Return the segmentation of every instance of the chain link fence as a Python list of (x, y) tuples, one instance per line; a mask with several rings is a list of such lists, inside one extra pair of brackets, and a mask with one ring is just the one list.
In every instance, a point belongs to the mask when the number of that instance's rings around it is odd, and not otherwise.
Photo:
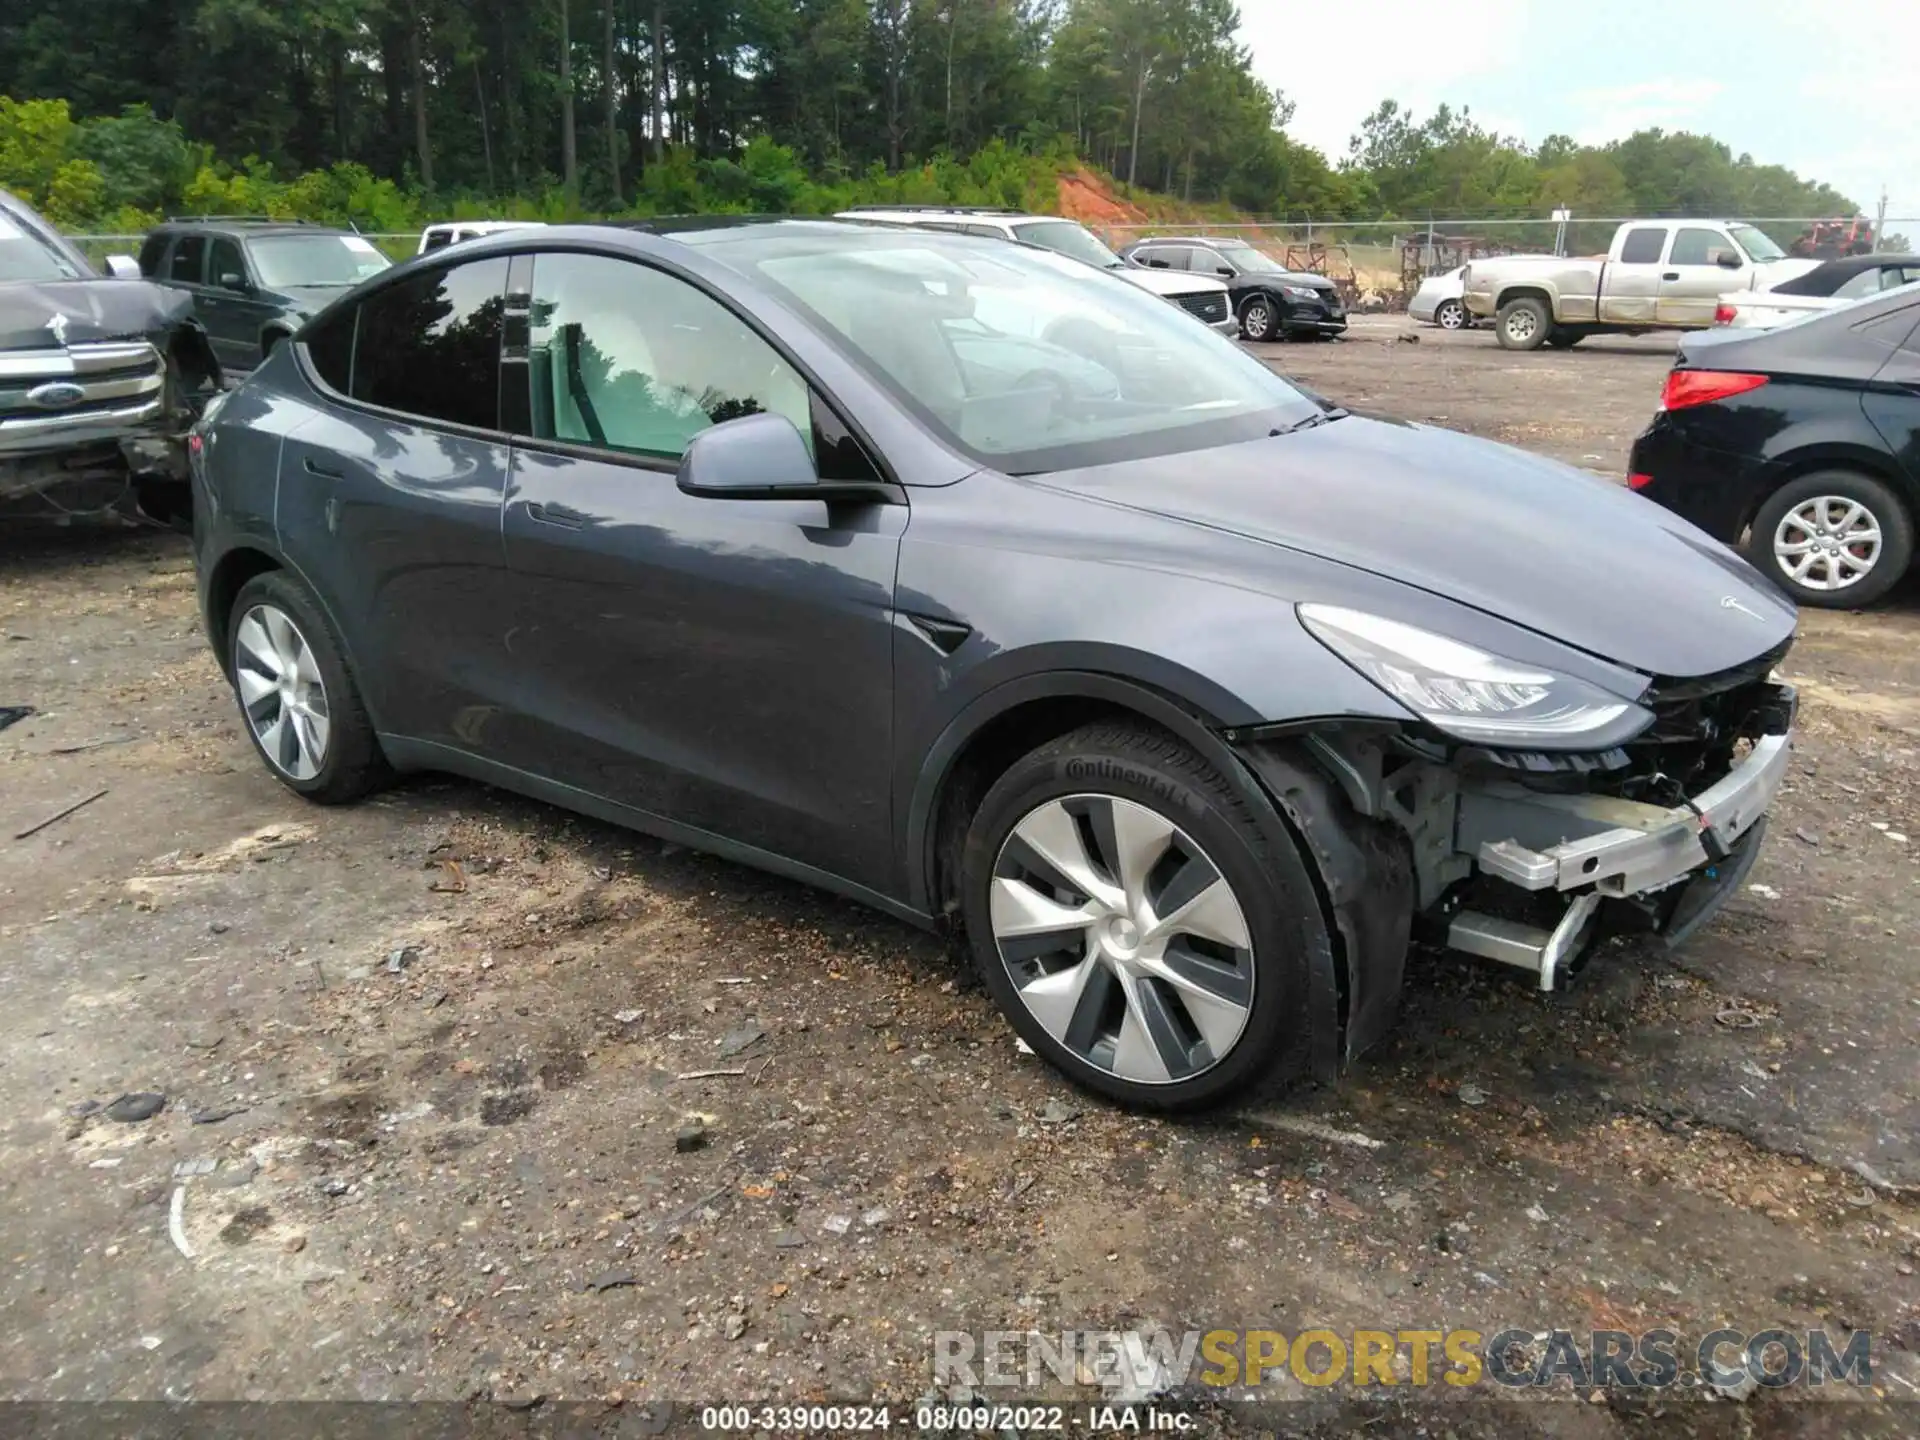
[[(1423, 278), (1482, 257), (1522, 254), (1604, 256), (1618, 225), (1644, 216), (1574, 218), (1564, 223), (1537, 217), (1477, 219), (1435, 217), (1429, 220), (1230, 223), (1087, 222), (1116, 251), (1148, 237), (1232, 237), (1245, 240), (1290, 269), (1328, 276), (1342, 289), (1349, 304), (1357, 309), (1402, 310)], [(1792, 253), (1802, 241), (1816, 253), (1845, 253), (1854, 238), (1825, 229), (1835, 224), (1830, 217), (1755, 217), (1747, 220)], [(98, 268), (110, 253), (136, 255), (145, 236), (134, 234), (69, 235)], [(363, 236), (396, 261), (412, 256), (418, 248), (418, 233), (367, 233)], [(1920, 234), (1920, 217), (1885, 217), (1878, 233), (1897, 240)]]

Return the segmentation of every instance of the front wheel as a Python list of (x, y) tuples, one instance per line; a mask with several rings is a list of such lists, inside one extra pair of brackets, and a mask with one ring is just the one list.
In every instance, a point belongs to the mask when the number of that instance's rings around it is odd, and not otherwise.
[(1751, 526), (1751, 559), (1799, 604), (1825, 608), (1848, 608), (1869, 605), (1886, 594), (1902, 577), (1914, 554), (1914, 521), (1898, 497), (1879, 480), (1857, 472), (1832, 469), (1798, 477), (1777, 490), (1758, 510)]
[(1443, 330), (1454, 331), (1466, 328), (1469, 317), (1462, 302), (1456, 299), (1449, 299), (1441, 303), (1436, 309), (1434, 319), (1436, 325)]
[(1143, 727), (1114, 723), (1089, 726), (1040, 748), (1014, 764), (988, 792), (969, 828), (962, 860), (963, 913), (975, 964), (1002, 1011), (1029, 1046), (1078, 1083), (1127, 1105), (1168, 1111), (1214, 1103), (1310, 1053), (1306, 1006), (1307, 956), (1328, 937), (1320, 908), (1298, 852), (1277, 853), (1238, 796), (1211, 767), (1175, 739)]
[(1552, 329), (1552, 320), (1544, 302), (1536, 297), (1524, 296), (1510, 301), (1500, 307), (1496, 321), (1496, 332), (1499, 345), (1510, 350), (1535, 350), (1545, 343)]
[(1255, 296), (1246, 303), (1242, 310), (1240, 319), (1243, 336), (1249, 341), (1264, 342), (1272, 339), (1277, 327), (1277, 317), (1271, 301), (1262, 296)]

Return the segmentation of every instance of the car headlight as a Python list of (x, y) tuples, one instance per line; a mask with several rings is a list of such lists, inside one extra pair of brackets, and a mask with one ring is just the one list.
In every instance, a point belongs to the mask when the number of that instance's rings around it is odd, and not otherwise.
[(1320, 292), (1312, 286), (1282, 285), (1283, 293), (1297, 298), (1312, 299), (1319, 298)]
[(1456, 739), (1508, 748), (1597, 750), (1624, 743), (1653, 720), (1648, 711), (1579, 679), (1497, 656), (1437, 634), (1375, 615), (1329, 605), (1301, 604), (1297, 612), (1307, 629), (1349, 664), (1423, 720)]

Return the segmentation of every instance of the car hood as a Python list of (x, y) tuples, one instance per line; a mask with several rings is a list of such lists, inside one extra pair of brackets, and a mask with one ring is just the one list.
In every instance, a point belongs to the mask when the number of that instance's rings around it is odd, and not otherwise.
[(1161, 296), (1177, 296), (1225, 292), (1227, 288), (1220, 280), (1192, 274), (1133, 267), (1113, 272), (1141, 287)]
[(57, 341), (48, 324), (56, 315), (64, 317), (63, 337), (66, 344), (161, 335), (170, 331), (191, 313), (191, 301), (187, 294), (143, 281), (91, 277), (72, 280), (0, 283), (0, 350), (51, 348)]
[[(1049, 475), (1040, 482), (1067, 492), (1325, 558), (1441, 596), (1649, 676), (1688, 677), (1710, 674), (1750, 661), (1793, 633), (1794, 608), (1745, 561), (1680, 518), (1600, 476), (1442, 429), (1352, 416), (1266, 440)], [(1316, 581), (1312, 593), (1289, 594), (1295, 600), (1343, 601)]]

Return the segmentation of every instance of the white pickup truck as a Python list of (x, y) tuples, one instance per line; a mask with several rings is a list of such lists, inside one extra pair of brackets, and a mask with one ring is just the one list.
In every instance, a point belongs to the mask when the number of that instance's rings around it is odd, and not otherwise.
[(1790, 258), (1760, 230), (1741, 222), (1643, 220), (1620, 225), (1605, 258), (1498, 258), (1471, 262), (1463, 276), (1463, 305), (1475, 317), (1495, 319), (1498, 342), (1506, 349), (1568, 348), (1590, 335), (1608, 332), (1634, 334), (1655, 330), (1711, 327), (1720, 297), (1730, 290), (1765, 289), (1819, 265), (1819, 260)]

